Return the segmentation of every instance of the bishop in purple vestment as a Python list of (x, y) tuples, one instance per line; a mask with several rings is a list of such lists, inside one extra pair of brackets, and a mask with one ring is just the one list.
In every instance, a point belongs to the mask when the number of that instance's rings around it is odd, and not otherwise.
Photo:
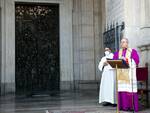
[[(125, 85), (126, 85), (127, 88), (125, 89), (126, 88), (118, 90), (118, 99), (119, 109), (121, 110), (125, 110), (125, 111), (129, 110), (133, 110), (133, 107), (135, 111), (138, 111), (138, 100), (137, 87), (136, 72), (134, 75), (134, 79), (135, 83), (134, 84), (135, 86), (133, 91), (133, 87), (131, 91), (129, 87), (129, 85), (124, 84), (123, 86), (125, 87)], [(139, 62), (139, 57), (136, 50), (134, 49), (129, 48), (128, 45), (128, 39), (126, 38), (122, 38), (121, 43), (121, 49), (118, 51), (114, 53), (114, 55), (113, 59), (117, 60), (118, 59), (123, 59), (128, 63), (132, 65), (128, 65), (131, 67), (134, 62), (135, 68), (135, 72), (136, 70), (136, 66), (138, 66)]]

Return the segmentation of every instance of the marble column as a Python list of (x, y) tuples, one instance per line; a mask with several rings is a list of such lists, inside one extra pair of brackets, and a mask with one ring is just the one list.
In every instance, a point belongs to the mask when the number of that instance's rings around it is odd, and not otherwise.
[(81, 84), (78, 82), (87, 82), (99, 80), (99, 72), (97, 67), (101, 56), (103, 55), (102, 46), (102, 12), (101, 1), (97, 0), (73, 0), (73, 39), (74, 59), (74, 74), (75, 88), (79, 88), (79, 85), (81, 86), (80, 88), (95, 88), (90, 84), (82, 84), (82, 87)]

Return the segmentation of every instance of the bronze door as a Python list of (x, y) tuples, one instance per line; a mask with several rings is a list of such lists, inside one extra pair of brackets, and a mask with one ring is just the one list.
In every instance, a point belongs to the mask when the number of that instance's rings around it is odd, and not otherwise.
[(15, 8), (15, 20), (16, 48), (16, 91), (18, 94), (22, 93), (27, 94), (46, 93), (44, 92), (49, 93), (50, 91), (54, 91), (59, 90), (59, 82), (60, 78), (59, 69), (59, 5), (57, 4), (30, 4), (16, 3)]

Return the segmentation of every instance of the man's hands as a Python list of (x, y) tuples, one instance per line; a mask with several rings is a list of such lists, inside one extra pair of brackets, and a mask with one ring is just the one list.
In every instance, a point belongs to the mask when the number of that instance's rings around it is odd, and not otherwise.
[(123, 56), (122, 56), (121, 60), (122, 58), (125, 62), (126, 61), (127, 64), (129, 64), (129, 63), (128, 59)]
[(123, 55), (121, 58), (122, 59), (125, 61), (126, 61), (126, 59)]

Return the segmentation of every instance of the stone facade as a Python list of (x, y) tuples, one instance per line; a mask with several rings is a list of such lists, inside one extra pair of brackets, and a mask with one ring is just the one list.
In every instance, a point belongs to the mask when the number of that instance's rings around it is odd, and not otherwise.
[[(149, 67), (149, 74), (150, 72), (150, 18), (149, 20), (150, 16), (150, 0), (143, 0), (143, 1), (141, 0), (140, 3), (140, 11), (141, 9), (140, 18), (140, 33), (139, 31), (140, 37), (138, 39), (138, 47), (140, 52), (141, 60), (141, 66), (143, 66), (147, 63)], [(150, 85), (150, 76), (149, 78), (149, 87)]]
[[(58, 3), (60, 7), (60, 64), (60, 86), (61, 90), (72, 89), (79, 89), (79, 81), (94, 81), (99, 80), (100, 74), (98, 68), (97, 68), (100, 58), (103, 54), (103, 47), (102, 34), (104, 26), (105, 17), (101, 15), (103, 15), (102, 10), (104, 11), (104, 1), (94, 0), (0, 0), (0, 4), (1, 24), (1, 66), (1, 93), (15, 92), (15, 2), (21, 2), (44, 3)], [(80, 86), (81, 89), (85, 86)], [(93, 85), (92, 88), (96, 88)], [(89, 84), (88, 88), (91, 86)]]
[(100, 59), (100, 57), (103, 53), (102, 46), (102, 38), (100, 38), (102, 35), (102, 30), (101, 32), (102, 26), (102, 19), (100, 14), (101, 12), (101, 2), (98, 0), (74, 0), (73, 9), (73, 34), (74, 62), (74, 74), (75, 86), (76, 88), (80, 87), (77, 85), (82, 85), (78, 82), (85, 81), (92, 81), (99, 80), (99, 71), (97, 67)]
[(109, 25), (114, 24), (118, 22), (118, 24), (122, 23), (124, 20), (124, 16), (125, 18), (124, 13), (124, 0), (105, 0), (106, 5), (105, 3), (106, 9), (106, 25)]
[(15, 2), (21, 2), (44, 3), (58, 3), (60, 7), (59, 12), (60, 10), (60, 86), (62, 90), (68, 89), (97, 88), (91, 84), (79, 84), (82, 82), (90, 83), (90, 81), (100, 81), (100, 73), (97, 67), (100, 59), (103, 55), (103, 36), (104, 28), (108, 25), (115, 23), (122, 24), (120, 23), (125, 22), (125, 26), (124, 35), (128, 38), (130, 43), (130, 47), (136, 48), (140, 54), (141, 60), (140, 66), (144, 66), (145, 63), (150, 61), (149, 57), (150, 53), (149, 49), (150, 41), (150, 0), (0, 0), (0, 42), (1, 47), (0, 52), (0, 67), (1, 93), (6, 92), (15, 92)]
[(43, 3), (58, 3), (60, 7), (60, 74), (60, 80), (62, 85), (61, 86), (62, 89), (68, 88), (72, 87), (71, 86), (67, 84), (66, 86), (66, 81), (70, 81), (69, 82), (73, 81), (73, 57), (72, 38), (72, 1), (70, 0), (2, 0), (0, 1), (1, 5), (1, 50), (1, 93), (4, 93), (15, 92), (15, 2), (24, 2)]

